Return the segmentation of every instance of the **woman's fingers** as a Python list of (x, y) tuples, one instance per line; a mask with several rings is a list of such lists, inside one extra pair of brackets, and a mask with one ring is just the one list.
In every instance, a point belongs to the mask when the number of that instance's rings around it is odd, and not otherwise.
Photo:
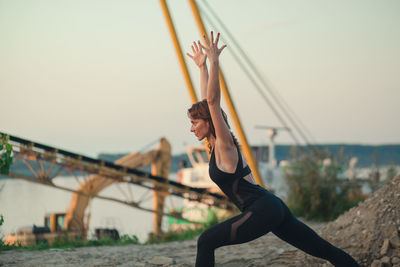
[(227, 47), (227, 45), (224, 45), (218, 50), (219, 54), (221, 53), (223, 49)]
[(199, 51), (199, 47), (198, 47), (196, 42), (193, 42), (193, 43), (197, 54)]
[(186, 55), (193, 59), (194, 59), (192, 55), (188, 53), (186, 53)]
[(200, 40), (198, 40), (198, 46), (200, 50), (200, 52), (202, 52), (202, 48)]
[(215, 46), (217, 47), (219, 40), (220, 34), (218, 31), (217, 36), (215, 42)]
[[(208, 46), (210, 45), (210, 44), (207, 38), (206, 39), (206, 35), (203, 35), (203, 39), (205, 44)], [(201, 46), (204, 48), (205, 48), (203, 45)]]
[(191, 46), (194, 56), (196, 53), (196, 51), (193, 45)]
[[(225, 47), (226, 49), (226, 45), (224, 45), (220, 48), (218, 50), (218, 44), (220, 36), (220, 32), (219, 34), (218, 32), (214, 42), (214, 34), (212, 30), (210, 33), (210, 42), (206, 37), (206, 35), (203, 35), (204, 43), (206, 45), (202, 45), (200, 41), (198, 41), (198, 47), (196, 44), (196, 49), (199, 48), (200, 50), (203, 49), (208, 53), (212, 50), (214, 50), (218, 52), (219, 55)], [(200, 52), (202, 52), (201, 50)]]
[(207, 51), (207, 49), (204, 45), (199, 42), (200, 47), (206, 51)]

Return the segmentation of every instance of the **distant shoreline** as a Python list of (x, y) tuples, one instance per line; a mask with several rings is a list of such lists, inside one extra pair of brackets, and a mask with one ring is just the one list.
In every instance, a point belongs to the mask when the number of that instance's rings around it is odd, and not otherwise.
[[(373, 166), (377, 167), (388, 166), (396, 166), (400, 165), (400, 144), (371, 145), (355, 144), (321, 144), (312, 146), (320, 149), (324, 149), (330, 152), (333, 156), (337, 157), (339, 155), (340, 159), (346, 164), (352, 157), (358, 157), (358, 162), (355, 168), (363, 168)], [(278, 162), (289, 159), (290, 157), (291, 150), (297, 146), (290, 145), (283, 145), (277, 144), (275, 147), (275, 157)], [(186, 153), (172, 155), (172, 157), (170, 173), (177, 173), (181, 167), (180, 164), (181, 161), (186, 161), (191, 168), (190, 162)], [(32, 173), (23, 162), (17, 162), (12, 165), (11, 172), (18, 173), (24, 175), (32, 175)], [(112, 162), (129, 153), (100, 153), (97, 158), (106, 161)], [(0, 179), (12, 179), (8, 177), (0, 175)], [(144, 172), (150, 172), (150, 167), (143, 169)], [(256, 145), (252, 147), (267, 147), (266, 145), (258, 146)], [(62, 176), (71, 176), (67, 172)], [(300, 147), (305, 148), (305, 145)]]

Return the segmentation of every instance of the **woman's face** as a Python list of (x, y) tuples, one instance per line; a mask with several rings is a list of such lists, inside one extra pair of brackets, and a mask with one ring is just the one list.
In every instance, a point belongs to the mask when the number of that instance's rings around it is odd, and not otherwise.
[(207, 137), (209, 133), (209, 123), (206, 121), (202, 119), (195, 119), (191, 118), (190, 120), (191, 122), (191, 127), (190, 131), (193, 132), (198, 139), (200, 141)]

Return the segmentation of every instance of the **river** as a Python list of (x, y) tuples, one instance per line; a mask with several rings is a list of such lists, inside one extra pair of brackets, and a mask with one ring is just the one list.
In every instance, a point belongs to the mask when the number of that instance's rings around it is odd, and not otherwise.
[[(4, 217), (4, 223), (0, 228), (0, 237), (4, 237), (7, 234), (15, 232), (18, 228), (32, 225), (43, 226), (44, 222), (44, 217), (46, 213), (60, 212), (65, 212), (70, 202), (72, 193), (51, 187), (17, 179), (0, 179), (0, 212)], [(98, 227), (116, 228), (120, 234), (136, 235), (142, 243), (146, 241), (148, 233), (152, 232), (152, 226), (153, 214), (149, 212), (143, 211), (121, 204), (105, 200), (94, 198), (87, 209), (91, 212), (91, 216), (89, 226), (89, 238), (94, 235), (94, 229)], [(152, 192), (147, 189), (131, 185), (133, 196), (138, 196), (147, 195), (147, 200), (142, 204), (146, 207), (151, 208), (152, 204)], [(121, 192), (116, 185), (111, 185), (102, 191), (100, 195), (113, 197), (120, 196)], [(74, 179), (70, 177), (56, 177), (55, 184), (62, 186), (73, 186), (77, 184)], [(167, 197), (166, 202), (169, 207), (182, 205), (182, 200), (175, 197)], [(162, 227), (166, 231), (168, 227), (166, 218), (164, 218)]]

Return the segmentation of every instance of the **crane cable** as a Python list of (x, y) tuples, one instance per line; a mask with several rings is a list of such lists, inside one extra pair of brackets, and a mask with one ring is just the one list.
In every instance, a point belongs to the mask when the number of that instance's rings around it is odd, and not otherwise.
[[(270, 107), (276, 116), (280, 121), (284, 127), (289, 128), (285, 121), (281, 116), (278, 111), (273, 104), (268, 98), (266, 95), (257, 83), (255, 79), (251, 76), (251, 73), (247, 70), (245, 66), (237, 55), (233, 50), (229, 50), (242, 69), (250, 80), (257, 90), (261, 95), (264, 100)], [(217, 28), (213, 23), (206, 13), (202, 12), (206, 20), (213, 28), (217, 29)], [(296, 144), (296, 145), (300, 145), (299, 141), (293, 133), (292, 131), (289, 131), (289, 133), (293, 139)], [(224, 37), (220, 37), (223, 41), (224, 41)]]
[[(280, 101), (282, 101), (286, 106), (286, 107), (295, 117), (295, 113), (290, 109), (288, 105), (283, 99), (276, 91), (274, 95), (273, 89), (267, 84), (257, 69), (240, 46), (236, 40), (224, 24), (219, 18), (209, 5), (206, 0), (203, 0), (203, 3), (207, 8), (214, 18), (220, 24), (224, 31), (228, 36), (239, 51), (241, 55), (245, 60), (250, 67), (254, 74), (259, 80), (264, 87), (270, 94), (300, 135), (308, 146), (312, 146), (306, 136), (288, 112)], [(282, 118), (278, 113), (276, 109), (261, 90), (261, 88), (257, 85), (255, 81), (250, 75), (237, 55), (231, 50), (230, 51), (240, 66), (245, 72), (263, 98), (271, 108), (275, 114), (284, 126), (287, 127), (287, 125)], [(204, 9), (200, 9), (203, 13), (207, 21), (214, 27), (215, 27), (211, 20), (207, 14)], [(314, 139), (311, 134), (307, 127), (302, 123), (298, 117), (296, 118), (304, 129), (307, 131), (310, 136)], [(297, 138), (295, 138), (293, 134), (291, 134), (297, 145), (298, 143)], [(280, 100), (278, 98), (276, 95), (280, 96)]]

